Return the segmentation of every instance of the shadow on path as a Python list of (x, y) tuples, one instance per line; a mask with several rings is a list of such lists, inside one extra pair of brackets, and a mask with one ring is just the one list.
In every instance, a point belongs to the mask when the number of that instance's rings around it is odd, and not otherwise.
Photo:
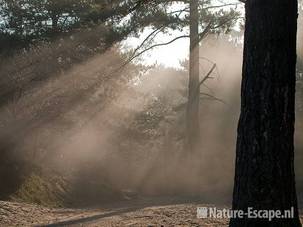
[[(86, 217), (80, 218), (77, 219), (64, 221), (51, 224), (43, 225), (41, 226), (44, 227), (56, 227), (74, 225), (79, 224), (83, 224), (88, 222), (92, 222), (100, 219), (114, 216), (119, 215), (130, 212), (136, 211), (140, 207), (135, 208), (135, 207), (132, 208), (124, 209), (111, 212), (104, 213), (102, 214), (98, 214)], [(38, 226), (40, 227), (41, 225), (36, 226), (38, 227)]]
[(143, 198), (135, 200), (123, 202), (114, 203), (108, 206), (104, 206), (103, 209), (109, 210), (99, 214), (95, 214), (87, 217), (77, 218), (70, 220), (63, 221), (51, 224), (41, 225), (36, 226), (49, 227), (53, 227), (68, 226), (72, 225), (83, 224), (98, 221), (101, 219), (110, 217), (120, 215), (127, 213), (132, 212), (149, 207), (159, 206), (174, 205), (191, 203), (194, 204), (200, 204), (203, 200), (203, 204), (207, 203), (207, 199), (199, 197), (191, 197), (185, 196), (187, 197), (157, 197)]

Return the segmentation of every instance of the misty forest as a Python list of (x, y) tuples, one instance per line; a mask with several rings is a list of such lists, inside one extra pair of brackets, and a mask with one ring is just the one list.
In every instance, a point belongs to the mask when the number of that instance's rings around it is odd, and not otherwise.
[[(250, 227), (300, 227), (303, 219), (303, 2), (299, 0), (0, 0), (0, 226), (46, 226), (165, 227), (169, 226)], [(256, 217), (249, 216), (250, 208), (254, 209)]]

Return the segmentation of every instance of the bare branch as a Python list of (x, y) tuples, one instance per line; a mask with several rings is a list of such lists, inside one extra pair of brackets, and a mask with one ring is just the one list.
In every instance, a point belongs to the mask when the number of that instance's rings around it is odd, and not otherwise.
[(225, 3), (227, 4), (217, 5), (213, 5), (208, 7), (202, 8), (205, 10), (216, 8), (220, 8), (228, 6), (236, 6), (240, 4), (238, 3), (228, 3), (230, 4)]
[[(123, 64), (113, 71), (114, 72), (116, 72), (120, 70), (135, 59), (136, 58), (140, 56), (144, 53), (152, 49), (157, 47), (164, 46), (168, 45), (180, 39), (184, 38), (188, 38), (190, 36), (188, 35), (182, 35), (184, 36), (179, 36), (167, 42), (163, 43), (158, 43), (151, 46), (141, 51), (136, 54), (134, 54), (123, 63)], [(137, 47), (136, 49), (138, 49)]]
[(181, 35), (183, 36), (179, 36), (167, 42), (163, 43), (159, 43), (151, 46), (143, 50), (137, 54), (135, 55), (130, 59), (128, 60), (131, 61), (135, 58), (141, 55), (147, 51), (157, 47), (168, 45), (182, 38), (187, 38), (190, 36), (188, 35)]
[(139, 50), (139, 49), (143, 47), (146, 42), (152, 37), (154, 37), (165, 27), (164, 25), (154, 30), (142, 41), (140, 45), (139, 44), (133, 52), (130, 58), (134, 57)]
[(209, 59), (205, 57), (201, 56), (199, 58), (204, 60), (214, 65), (215, 63), (216, 65), (216, 63)]
[(189, 12), (189, 7), (187, 7), (185, 8), (180, 10), (172, 11), (168, 13), (169, 15), (177, 13)]
[[(201, 56), (199, 58), (204, 60), (214, 65), (215, 64), (217, 64), (215, 62), (205, 57)], [(216, 67), (216, 72), (218, 76), (219, 78), (220, 76), (220, 74), (219, 69), (220, 68)]]
[(220, 102), (224, 104), (225, 104), (227, 103), (223, 100), (219, 98), (217, 98), (217, 97), (206, 93), (200, 92), (200, 95), (205, 96), (212, 99)]
[(207, 80), (211, 78), (210, 76), (213, 72), (216, 67), (216, 64), (213, 64), (212, 68), (210, 70), (206, 75), (200, 82), (197, 89), (198, 89), (198, 93), (200, 90), (200, 88), (203, 83)]

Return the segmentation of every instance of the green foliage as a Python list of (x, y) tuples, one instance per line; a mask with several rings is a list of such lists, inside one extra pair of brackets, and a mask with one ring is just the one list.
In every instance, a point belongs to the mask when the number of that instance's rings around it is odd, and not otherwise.
[(13, 201), (31, 203), (49, 207), (61, 207), (72, 206), (89, 205), (110, 200), (112, 201), (122, 199), (123, 197), (122, 193), (112, 187), (102, 179), (98, 178), (96, 179), (86, 178), (81, 175), (80, 181), (75, 184), (66, 179), (61, 175), (59, 175), (52, 171), (48, 172), (43, 171), (43, 172), (35, 170), (28, 176), (26, 176), (24, 182), (16, 192), (10, 196)]
[(22, 36), (39, 37), (52, 32), (65, 31), (78, 24), (80, 20), (91, 7), (90, 5), (90, 1), (82, 0), (42, 0), (44, 1), (36, 0), (3, 0), (0, 2), (1, 12), (1, 17), (5, 20), (2, 29), (9, 33), (13, 33)]
[[(168, 32), (174, 30), (184, 30), (189, 24), (189, 14), (187, 0), (181, 4), (177, 1), (170, 0), (170, 1), (159, 0), (147, 1), (123, 0), (41, 0), (0, 0), (0, 40), (4, 41), (0, 47), (0, 51), (8, 45), (12, 46), (16, 45), (23, 46), (38, 40), (48, 40), (60, 34), (72, 31), (79, 28), (86, 27), (93, 27), (97, 24), (104, 24), (111, 32), (111, 36), (109, 36), (103, 41), (111, 44), (115, 41), (119, 41), (130, 35), (138, 35), (144, 28), (149, 27), (157, 29), (162, 32)], [(233, 25), (240, 14), (234, 9), (227, 9), (220, 6), (214, 6), (213, 0), (201, 1), (200, 14), (200, 20), (201, 32), (213, 33), (228, 32)], [(104, 35), (100, 33), (100, 38)]]
[(23, 46), (38, 40), (49, 40), (59, 34), (68, 32), (77, 28), (84, 26), (92, 26), (92, 22), (98, 22), (96, 21), (104, 22), (111, 16), (113, 16), (113, 11), (109, 12), (106, 8), (104, 1), (92, 0), (23, 0), (0, 0), (0, 18), (2, 22), (0, 28), (0, 39), (3, 41), (0, 50), (6, 47), (7, 43)]
[(26, 178), (24, 182), (21, 186), (16, 193), (11, 196), (13, 200), (41, 205), (51, 207), (62, 207), (65, 201), (64, 197), (66, 193), (66, 189), (67, 183), (62, 177), (52, 174), (47, 177), (37, 173), (33, 173)]
[[(166, 135), (168, 130), (172, 129), (170, 133), (171, 141), (172, 141), (183, 136), (184, 130), (184, 125), (185, 105), (187, 98), (186, 80), (183, 78), (187, 78), (187, 72), (183, 70), (179, 70), (159, 67), (150, 71), (147, 75), (145, 83), (149, 83), (151, 87), (145, 89), (141, 95), (141, 91), (136, 91), (134, 98), (138, 97), (142, 97), (144, 105), (144, 109), (135, 113), (131, 123), (127, 128), (118, 130), (124, 133), (128, 141), (142, 142), (143, 145), (149, 141), (161, 141)], [(157, 77), (165, 78), (161, 85), (157, 86), (157, 83), (153, 84), (153, 78), (157, 81)], [(150, 91), (145, 90), (150, 88)], [(172, 137), (176, 137), (173, 140)], [(182, 106), (182, 108), (178, 107)]]

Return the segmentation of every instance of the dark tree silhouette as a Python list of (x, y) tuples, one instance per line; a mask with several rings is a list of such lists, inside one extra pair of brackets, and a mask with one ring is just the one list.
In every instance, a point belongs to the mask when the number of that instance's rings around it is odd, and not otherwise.
[(298, 215), (294, 168), (294, 141), (295, 101), (296, 65), (296, 40), (298, 4), (296, 0), (246, 0), (246, 21), (244, 49), (241, 114), (238, 129), (235, 183), (233, 201), (233, 209), (246, 211), (249, 206), (257, 210), (286, 210), (294, 208), (294, 217), (290, 219), (276, 219), (271, 222), (265, 219), (236, 218), (231, 220), (230, 227), (260, 226), (273, 227), (292, 227), (301, 226)]

